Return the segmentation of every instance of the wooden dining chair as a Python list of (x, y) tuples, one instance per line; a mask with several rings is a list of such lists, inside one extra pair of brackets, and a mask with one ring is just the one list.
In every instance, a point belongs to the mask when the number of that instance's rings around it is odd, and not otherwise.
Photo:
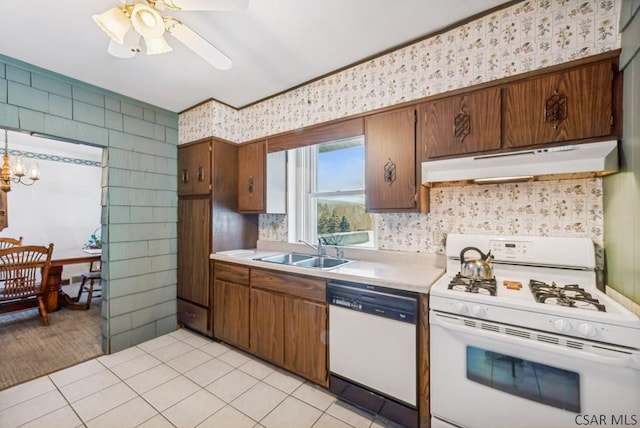
[(17, 239), (16, 238), (4, 237), (0, 237), (0, 249), (9, 248), (9, 247), (18, 246), (22, 246), (22, 242), (23, 238), (22, 236)]
[(54, 245), (52, 243), (47, 246), (18, 246), (0, 249), (0, 274), (4, 280), (0, 284), (0, 314), (10, 312), (28, 309), (37, 305), (44, 324), (49, 325), (47, 313), (44, 302), (52, 254)]
[[(87, 296), (86, 309), (90, 309), (91, 302), (93, 297), (101, 297), (101, 294), (93, 295), (94, 291), (102, 292), (101, 283), (101, 261), (94, 262), (90, 262), (90, 267), (88, 272), (81, 273), (82, 281), (78, 291), (78, 294), (75, 300), (79, 303), (83, 291), (87, 291)], [(94, 289), (94, 286), (97, 283), (101, 287)]]

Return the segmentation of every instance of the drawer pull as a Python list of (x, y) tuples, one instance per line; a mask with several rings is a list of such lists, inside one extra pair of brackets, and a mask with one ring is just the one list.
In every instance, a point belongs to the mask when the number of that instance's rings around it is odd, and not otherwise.
[(191, 311), (185, 311), (185, 314), (187, 318), (191, 318), (192, 319), (196, 317), (196, 313)]

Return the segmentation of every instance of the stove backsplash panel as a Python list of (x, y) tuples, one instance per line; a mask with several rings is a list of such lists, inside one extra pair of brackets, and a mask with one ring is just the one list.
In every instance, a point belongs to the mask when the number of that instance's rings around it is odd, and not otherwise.
[[(432, 188), (430, 196), (431, 212), (427, 214), (376, 214), (378, 248), (384, 250), (418, 252), (443, 253), (446, 234), (451, 233), (575, 237), (590, 237), (596, 245), (598, 266), (603, 266), (603, 195), (601, 178), (563, 180), (485, 185), (473, 185)], [(259, 239), (265, 240), (287, 241), (287, 220), (285, 215), (267, 215), (260, 215)]]

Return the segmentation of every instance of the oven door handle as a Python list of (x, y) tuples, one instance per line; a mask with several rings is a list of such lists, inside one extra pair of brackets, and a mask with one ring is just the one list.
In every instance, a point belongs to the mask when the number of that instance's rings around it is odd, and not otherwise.
[[(430, 319), (430, 324), (439, 326), (445, 329), (456, 333), (470, 335), (474, 337), (481, 337), (492, 340), (496, 340), (513, 345), (515, 344), (539, 350), (559, 353), (559, 345), (554, 345), (530, 339), (526, 339), (521, 337), (492, 332), (477, 328), (461, 326), (454, 322), (460, 319), (453, 316), (442, 316), (432, 312)], [(564, 354), (571, 354), (577, 358), (588, 360), (597, 363), (630, 368), (640, 370), (640, 353), (634, 352), (618, 357), (609, 357), (600, 355), (584, 350), (578, 350), (563, 346), (561, 349)]]

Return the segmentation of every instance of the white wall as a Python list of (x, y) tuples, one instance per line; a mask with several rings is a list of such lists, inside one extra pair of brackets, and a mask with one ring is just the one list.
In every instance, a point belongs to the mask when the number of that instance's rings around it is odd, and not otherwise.
[[(74, 250), (80, 250), (87, 241), (90, 235), (101, 223), (101, 167), (82, 164), (101, 161), (102, 149), (88, 146), (46, 139), (9, 131), (9, 148), (12, 161), (16, 158), (11, 153), (16, 150), (37, 154), (42, 178), (32, 186), (25, 186), (21, 184), (12, 184), (12, 190), (7, 194), (8, 204), (8, 227), (0, 232), (0, 236), (23, 237), (23, 244), (46, 245), (50, 242), (54, 243), (54, 255)], [(63, 277), (67, 278), (77, 275), (87, 269), (87, 265), (69, 265), (64, 268)], [(24, 162), (27, 169), (33, 160), (24, 156)], [(4, 132), (0, 130), (0, 136), (4, 154)]]

